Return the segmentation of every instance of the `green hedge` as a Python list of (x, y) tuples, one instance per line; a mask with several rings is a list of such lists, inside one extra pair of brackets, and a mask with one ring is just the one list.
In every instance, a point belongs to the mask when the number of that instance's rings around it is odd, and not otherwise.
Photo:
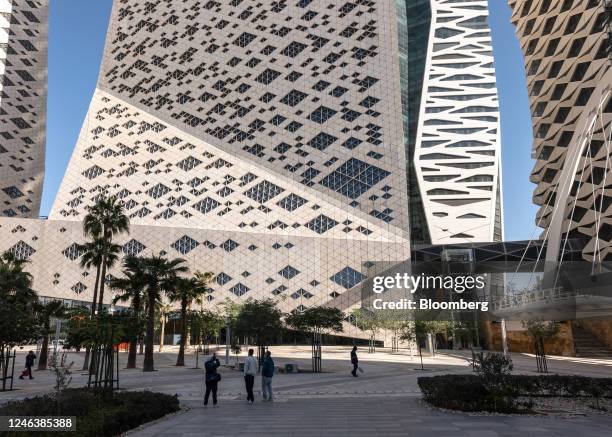
[(432, 377), (418, 377), (418, 383), (426, 401), (437, 407), (470, 412), (481, 411), (509, 413), (517, 413), (528, 410), (515, 404), (516, 393), (511, 386), (503, 385), (490, 386), (485, 379), (475, 375), (443, 375)]
[(594, 399), (605, 398), (612, 398), (612, 378), (591, 378), (579, 376), (549, 375), (507, 375), (494, 378), (486, 378), (476, 375), (442, 375), (438, 376), (418, 378), (418, 384), (427, 402), (437, 407), (470, 412), (482, 411), (504, 413), (521, 413), (530, 412), (531, 402), (519, 402), (517, 398), (542, 397), (581, 397)]
[[(64, 391), (62, 395), (62, 402), (58, 405), (54, 395), (46, 395), (8, 403), (0, 407), (0, 415), (21, 416), (53, 416), (60, 415), (77, 417), (77, 433), (66, 433), (66, 435), (76, 435), (86, 437), (93, 436), (115, 436), (140, 425), (162, 417), (180, 409), (178, 397), (165, 394), (145, 391), (135, 392), (100, 392), (84, 389), (70, 389)], [(47, 433), (37, 432), (20, 434), (23, 435), (59, 437), (62, 433), (52, 432)]]

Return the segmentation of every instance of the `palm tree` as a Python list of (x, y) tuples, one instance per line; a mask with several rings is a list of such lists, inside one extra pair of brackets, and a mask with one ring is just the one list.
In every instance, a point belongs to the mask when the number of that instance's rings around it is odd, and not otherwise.
[(209, 272), (205, 274), (198, 274), (191, 278), (178, 278), (175, 289), (169, 295), (171, 302), (180, 302), (181, 334), (179, 349), (176, 366), (184, 366), (184, 356), (187, 337), (187, 310), (193, 301), (201, 301), (203, 295), (208, 291), (207, 284), (212, 278), (213, 274)]
[(106, 280), (106, 274), (107, 270), (113, 267), (119, 261), (120, 255), (122, 252), (122, 246), (108, 242), (105, 242), (103, 246), (103, 259), (101, 271), (101, 276), (99, 279), (99, 288), (98, 309), (98, 313), (101, 313), (103, 306), (103, 300), (105, 288)]
[[(88, 269), (92, 267), (96, 267), (96, 275), (91, 310), (91, 318), (95, 317), (96, 309), (100, 312), (102, 308), (103, 296), (103, 290), (105, 282), (106, 270), (107, 265), (111, 267), (116, 263), (119, 257), (122, 247), (116, 244), (108, 243), (101, 237), (96, 237), (92, 241), (78, 246), (78, 250), (82, 253), (80, 264), (81, 268)], [(87, 370), (89, 361), (90, 348), (86, 347), (85, 357), (82, 370)], [(101, 290), (98, 305), (98, 291)]]
[(4, 348), (9, 348), (34, 339), (38, 336), (38, 324), (33, 309), (38, 300), (37, 294), (32, 288), (33, 283), (32, 275), (24, 270), (28, 260), (21, 260), (8, 252), (0, 255), (0, 353), (7, 352)]
[(88, 270), (95, 266), (96, 270), (96, 276), (94, 286), (94, 291), (91, 309), (91, 313), (92, 317), (95, 316), (99, 282), (101, 271), (101, 267), (103, 259), (104, 243), (101, 238), (97, 238), (92, 241), (78, 246), (77, 250), (81, 253), (80, 268)]
[(66, 313), (66, 309), (64, 306), (62, 301), (56, 300), (47, 302), (46, 304), (40, 304), (36, 305), (36, 309), (39, 315), (39, 319), (43, 329), (43, 340), (40, 354), (38, 362), (38, 370), (46, 370), (47, 366), (48, 351), (49, 345), (49, 336), (51, 332), (51, 318), (60, 318), (64, 317)]
[[(99, 280), (99, 295), (98, 312), (102, 311), (102, 305), (104, 293), (106, 272), (107, 268), (112, 266), (111, 259), (109, 258), (113, 245), (111, 244), (114, 236), (125, 232), (129, 232), (129, 218), (126, 216), (123, 203), (112, 195), (111, 197), (101, 197), (94, 206), (91, 207), (83, 222), (83, 228), (85, 235), (90, 237), (95, 240), (101, 238), (107, 250), (102, 252), (102, 256), (100, 264), (96, 266), (97, 270), (96, 276)], [(97, 305), (94, 299), (93, 306)]]
[(36, 297), (36, 292), (32, 289), (33, 279), (32, 275), (24, 270), (29, 261), (25, 259), (18, 259), (15, 255), (10, 252), (6, 252), (0, 256), (0, 289), (4, 294), (22, 298), (29, 301), (32, 297)]
[[(122, 292), (113, 299), (113, 303), (120, 301), (124, 302), (131, 301), (131, 307), (132, 315), (137, 323), (142, 310), (144, 295), (144, 285), (142, 277), (142, 265), (141, 258), (129, 256), (125, 258), (123, 265), (124, 278), (113, 278), (110, 282), (111, 289)], [(140, 333), (131, 333), (127, 363), (126, 368), (136, 368), (137, 343)]]
[(146, 292), (147, 300), (147, 309), (146, 332), (145, 354), (143, 366), (143, 371), (154, 371), (153, 347), (155, 309), (157, 303), (160, 299), (162, 293), (169, 293), (174, 290), (180, 274), (189, 271), (185, 265), (186, 261), (182, 259), (169, 260), (160, 256), (155, 256), (142, 259), (142, 277)]

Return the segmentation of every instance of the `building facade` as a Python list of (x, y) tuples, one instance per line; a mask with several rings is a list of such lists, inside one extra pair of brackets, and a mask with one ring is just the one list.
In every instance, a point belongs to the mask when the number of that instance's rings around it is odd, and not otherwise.
[(550, 241), (549, 249), (554, 261), (563, 253), (565, 237), (588, 240), (583, 254), (586, 259), (601, 261), (612, 258), (612, 195), (609, 190), (612, 181), (610, 141), (611, 137), (612, 107), (610, 101), (612, 82), (610, 39), (610, 2), (602, 0), (565, 0), (561, 1), (539, 0), (511, 0), (512, 18), (524, 55), (534, 132), (533, 157), (536, 161), (530, 180), (537, 185), (533, 195), (534, 203), (540, 206), (535, 223), (545, 229), (542, 236)]
[(47, 68), (48, 0), (0, 0), (0, 217), (38, 217), (43, 184), (45, 154)]
[[(0, 221), (5, 247), (31, 259), (40, 294), (87, 301), (93, 290), (94, 275), (78, 268), (78, 244), (83, 241), (81, 222), (89, 206), (101, 195), (116, 195), (124, 201), (132, 224), (131, 232), (118, 240), (127, 255), (163, 254), (187, 259), (192, 270), (212, 271), (217, 275), (208, 299), (211, 305), (226, 299), (275, 298), (284, 311), (331, 304), (348, 312), (360, 304), (359, 284), (379, 270), (410, 259), (411, 233), (420, 228), (410, 222), (419, 201), (426, 231), (414, 243), (493, 241), (496, 225), (501, 229), (499, 175), (498, 110), (485, 0), (448, 4), (442, 1), (427, 2), (425, 22), (436, 23), (414, 36), (420, 25), (411, 12), (425, 3), (419, 0), (331, 2), (316, 0), (274, 1), (256, 5), (238, 0), (170, 2), (114, 1), (99, 80), (71, 160), (48, 220)], [(422, 56), (422, 68), (411, 68)]]
[(408, 116), (409, 153), (413, 158), (408, 174), (414, 188), (411, 197), (413, 243), (446, 244), (503, 240), (501, 172), (501, 151), (499, 109), (487, 2), (452, 2), (416, 0), (407, 2), (408, 58)]

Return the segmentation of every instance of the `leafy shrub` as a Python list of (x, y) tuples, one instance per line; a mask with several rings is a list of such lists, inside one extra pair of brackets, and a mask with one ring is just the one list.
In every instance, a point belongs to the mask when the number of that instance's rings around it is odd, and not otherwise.
[(518, 398), (541, 397), (555, 397), (590, 398), (597, 409), (600, 398), (612, 398), (612, 378), (592, 378), (580, 376), (562, 375), (506, 375), (495, 378), (486, 378), (476, 375), (445, 375), (418, 378), (418, 384), (427, 402), (437, 407), (470, 412), (477, 411), (482, 411), (504, 413), (521, 413), (529, 411), (529, 405), (525, 405), (518, 402)]
[[(168, 414), (179, 410), (179, 402), (177, 397), (164, 394), (145, 391), (137, 392), (98, 392), (86, 389), (69, 389), (62, 392), (62, 398), (60, 415), (77, 417), (77, 435), (85, 437), (104, 436), (115, 436), (140, 425), (162, 417)], [(0, 415), (33, 416), (31, 415), (53, 416), (58, 414), (54, 395), (44, 395), (19, 401), (11, 402), (0, 407)], [(24, 435), (57, 437), (57, 433), (50, 433), (35, 432)]]
[(522, 396), (559, 397), (582, 397), (605, 398), (612, 398), (612, 378), (592, 378), (583, 376), (571, 375), (516, 375), (511, 377), (512, 383)]
[(437, 407), (470, 412), (482, 411), (508, 413), (519, 413), (526, 410), (515, 403), (516, 393), (511, 384), (501, 383), (492, 386), (486, 383), (485, 379), (476, 375), (442, 375), (433, 377), (418, 377), (418, 383), (426, 401)]
[(501, 377), (510, 374), (513, 369), (512, 359), (501, 354), (497, 353), (487, 353), (483, 354), (482, 352), (475, 355), (473, 364), (476, 371), (479, 375), (487, 379)]

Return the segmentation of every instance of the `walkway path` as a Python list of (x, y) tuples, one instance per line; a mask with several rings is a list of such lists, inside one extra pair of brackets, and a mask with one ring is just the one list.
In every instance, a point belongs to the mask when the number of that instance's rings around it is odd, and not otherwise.
[(582, 417), (569, 420), (548, 417), (472, 416), (430, 410), (413, 397), (384, 398), (364, 396), (356, 398), (292, 399), (271, 403), (258, 402), (250, 406), (242, 401), (221, 402), (218, 408), (206, 407), (193, 403), (189, 411), (129, 433), (131, 437), (193, 437), (197, 436), (284, 437), (302, 436), (315, 437), (374, 437), (378, 436), (429, 437), (493, 437), (502, 436), (547, 437), (560, 436), (601, 437), (608, 436), (612, 427), (612, 417), (586, 418)]
[[(131, 390), (151, 390), (177, 395), (187, 411), (152, 424), (133, 434), (140, 436), (234, 436), (248, 437), (260, 435), (286, 437), (297, 435), (340, 437), (344, 435), (373, 437), (378, 435), (478, 437), (501, 436), (538, 436), (601, 437), (609, 435), (612, 428), (612, 416), (574, 417), (570, 419), (555, 417), (476, 416), (432, 410), (421, 403), (417, 380), (418, 376), (452, 373), (472, 373), (467, 361), (471, 354), (465, 351), (445, 351), (434, 357), (424, 357), (425, 370), (421, 370), (419, 357), (411, 358), (408, 353), (392, 354), (385, 350), (372, 355), (360, 350), (360, 364), (365, 372), (358, 378), (350, 377), (349, 348), (329, 346), (323, 350), (323, 373), (277, 374), (273, 380), (277, 401), (271, 404), (261, 402), (260, 383), (256, 383), (256, 404), (246, 404), (242, 373), (223, 366), (221, 370), (223, 378), (220, 384), (220, 407), (204, 409), (202, 405), (203, 369), (194, 369), (195, 359), (192, 354), (187, 355), (187, 368), (175, 368), (176, 351), (170, 348), (164, 354), (155, 354), (156, 372), (143, 373), (141, 369), (121, 370), (121, 388)], [(578, 374), (612, 378), (612, 361), (551, 357), (548, 367), (552, 373)], [(53, 384), (51, 371), (35, 372), (35, 381), (16, 381), (17, 390), (0, 394), (0, 403), (51, 391)], [(310, 347), (283, 346), (270, 348), (277, 364), (296, 363), (303, 369), (310, 369)], [(516, 373), (534, 373), (535, 358), (521, 354), (512, 354)], [(71, 387), (78, 387), (86, 384), (86, 374), (76, 370)], [(69, 359), (75, 361), (75, 368), (81, 368), (82, 354), (71, 354)], [(120, 354), (120, 364), (124, 366), (126, 354)], [(18, 364), (24, 360), (23, 351), (18, 358)]]

